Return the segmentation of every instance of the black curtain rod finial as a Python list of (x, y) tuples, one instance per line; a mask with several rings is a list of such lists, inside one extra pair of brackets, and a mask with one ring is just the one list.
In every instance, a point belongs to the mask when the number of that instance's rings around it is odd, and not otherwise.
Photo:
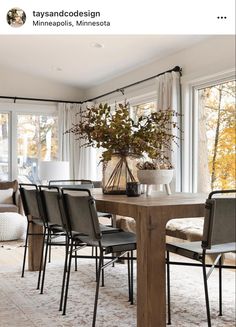
[(172, 70), (176, 72), (182, 71), (181, 70), (181, 68), (179, 66), (175, 66)]
[(179, 72), (181, 77), (182, 75), (182, 68), (179, 66), (175, 66), (173, 69), (174, 72)]

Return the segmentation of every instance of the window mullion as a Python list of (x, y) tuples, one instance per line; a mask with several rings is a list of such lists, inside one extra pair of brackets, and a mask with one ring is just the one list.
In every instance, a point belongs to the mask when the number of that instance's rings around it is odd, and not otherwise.
[(10, 152), (10, 161), (9, 159), (10, 165), (10, 175), (11, 179), (17, 179), (17, 113), (13, 111), (11, 112), (10, 127), (10, 146), (9, 144)]

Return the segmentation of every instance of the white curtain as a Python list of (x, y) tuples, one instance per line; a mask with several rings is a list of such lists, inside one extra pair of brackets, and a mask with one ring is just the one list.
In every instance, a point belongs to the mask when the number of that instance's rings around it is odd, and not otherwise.
[[(179, 113), (181, 112), (180, 105), (181, 101), (180, 86), (180, 76), (179, 72), (169, 72), (171, 73), (166, 73), (156, 78), (157, 94), (157, 110), (165, 110), (170, 109), (174, 110)], [(172, 152), (168, 153), (171, 162), (175, 169), (174, 177), (171, 186), (172, 191), (181, 191), (181, 172), (180, 159), (181, 155), (177, 156), (177, 151), (180, 151), (180, 148), (177, 147), (173, 141), (172, 144)]]
[(77, 140), (78, 137), (71, 133), (64, 134), (66, 133), (64, 132), (71, 128), (73, 124), (78, 123), (81, 119), (81, 113), (86, 107), (91, 105), (91, 103), (85, 103), (81, 105), (71, 103), (59, 103), (58, 106), (59, 133), (59, 160), (68, 160), (70, 164), (70, 179), (87, 179), (96, 180), (97, 175), (96, 172), (96, 149), (89, 147), (80, 147), (85, 142), (82, 140)]

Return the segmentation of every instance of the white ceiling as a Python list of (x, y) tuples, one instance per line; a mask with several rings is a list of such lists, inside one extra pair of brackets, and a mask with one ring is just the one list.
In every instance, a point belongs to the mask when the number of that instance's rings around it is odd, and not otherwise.
[[(72, 36), (54, 36), (45, 35), (41, 36), (30, 35), (6, 36), (1, 35), (0, 38), (0, 65), (14, 69), (32, 75), (45, 78), (81, 88), (86, 88), (94, 86), (113, 78), (126, 73), (141, 66), (174, 53), (191, 46), (207, 37), (207, 36), (180, 35), (164, 36), (151, 35), (137, 36), (95, 36), (97, 35), (85, 36), (78, 35)], [(101, 48), (92, 47), (93, 43), (103, 44), (105, 46)]]

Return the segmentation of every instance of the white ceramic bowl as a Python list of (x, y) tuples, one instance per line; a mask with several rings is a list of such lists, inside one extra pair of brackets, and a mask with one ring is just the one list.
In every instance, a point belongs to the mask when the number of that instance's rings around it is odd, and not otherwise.
[(137, 176), (141, 184), (151, 185), (162, 184), (169, 184), (171, 181), (173, 177), (173, 174), (174, 170), (172, 169), (160, 169), (158, 170), (138, 170), (137, 172)]

